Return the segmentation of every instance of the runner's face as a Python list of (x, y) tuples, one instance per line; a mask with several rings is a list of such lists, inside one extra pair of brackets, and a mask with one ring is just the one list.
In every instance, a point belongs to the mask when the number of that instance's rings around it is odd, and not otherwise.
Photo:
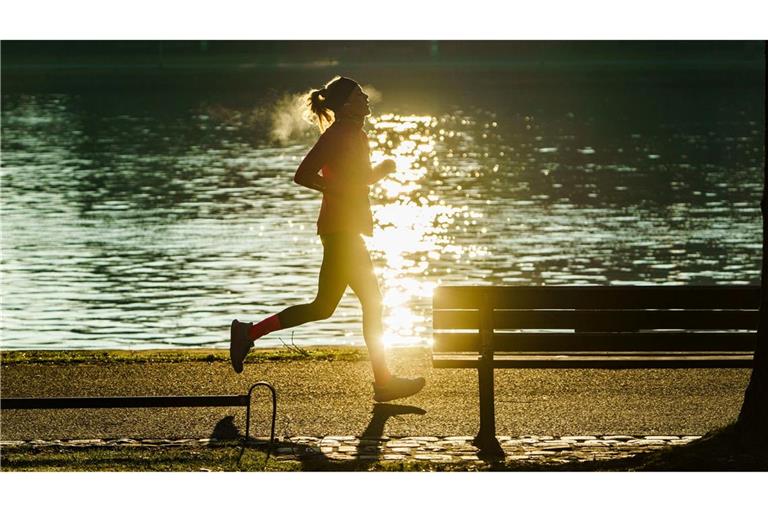
[(346, 102), (342, 108), (342, 112), (347, 115), (353, 117), (364, 117), (370, 115), (371, 113), (368, 100), (368, 95), (364, 93), (360, 87), (356, 86), (350, 94)]

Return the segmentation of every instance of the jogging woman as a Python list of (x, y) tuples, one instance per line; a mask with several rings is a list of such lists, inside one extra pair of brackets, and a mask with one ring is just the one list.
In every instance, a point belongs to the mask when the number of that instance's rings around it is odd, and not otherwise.
[(349, 285), (360, 301), (363, 312), (363, 332), (374, 375), (374, 400), (384, 402), (413, 395), (422, 389), (425, 383), (423, 378), (408, 379), (392, 375), (388, 368), (382, 341), (382, 300), (372, 263), (362, 235), (371, 236), (373, 224), (369, 200), (369, 186), (395, 171), (395, 162), (389, 159), (372, 168), (370, 161), (370, 151), (363, 124), (370, 111), (367, 96), (355, 81), (345, 77), (336, 77), (322, 89), (313, 91), (308, 95), (307, 104), (321, 130), (331, 123), (301, 163), (294, 177), (295, 183), (322, 193), (323, 197), (317, 227), (323, 246), (323, 255), (316, 298), (310, 303), (292, 306), (255, 324), (233, 321), (231, 325), (230, 356), (233, 368), (238, 373), (242, 372), (244, 359), (256, 340), (268, 333), (297, 326), (309, 322), (329, 318), (334, 312), (346, 289)]

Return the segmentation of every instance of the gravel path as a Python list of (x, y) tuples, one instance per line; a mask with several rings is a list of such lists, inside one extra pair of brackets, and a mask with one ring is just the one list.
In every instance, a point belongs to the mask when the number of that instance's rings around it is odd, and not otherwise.
[[(244, 373), (238, 376), (222, 362), (130, 363), (10, 364), (2, 368), (2, 397), (197, 394), (241, 394), (255, 381), (268, 380), (276, 386), (279, 395), (277, 432), (280, 437), (323, 436), (472, 436), (478, 429), (478, 396), (476, 371), (432, 368), (428, 354), (414, 356), (412, 350), (409, 356), (394, 354), (392, 367), (405, 376), (425, 375), (429, 382), (421, 394), (400, 402), (413, 407), (382, 416), (374, 413), (368, 362), (316, 361), (272, 362), (246, 365)], [(749, 377), (749, 370), (717, 369), (693, 369), (689, 370), (497, 370), (496, 375), (496, 402), (498, 436), (649, 435), (697, 436), (736, 419)], [(120, 438), (169, 439), (219, 437), (220, 433), (244, 431), (243, 409), (207, 408), (203, 409), (147, 409), (2, 411), (1, 440)], [(267, 397), (254, 400), (253, 436), (268, 435), (269, 409)]]

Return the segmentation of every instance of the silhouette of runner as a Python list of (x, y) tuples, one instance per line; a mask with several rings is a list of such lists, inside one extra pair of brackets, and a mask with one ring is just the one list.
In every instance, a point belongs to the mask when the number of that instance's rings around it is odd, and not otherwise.
[(321, 130), (332, 122), (300, 164), (294, 179), (297, 184), (323, 193), (317, 230), (324, 248), (316, 298), (310, 303), (292, 306), (255, 324), (232, 320), (230, 336), (230, 355), (232, 366), (237, 373), (242, 372), (244, 359), (255, 340), (268, 333), (331, 317), (349, 285), (360, 301), (363, 312), (363, 331), (374, 374), (374, 400), (384, 402), (413, 395), (422, 389), (425, 383), (423, 378), (408, 379), (392, 375), (388, 368), (382, 342), (382, 307), (381, 295), (368, 251), (361, 235), (371, 236), (373, 223), (368, 194), (370, 185), (396, 170), (395, 162), (389, 158), (375, 167), (371, 167), (368, 140), (363, 128), (364, 120), (370, 113), (367, 96), (355, 81), (345, 77), (336, 77), (322, 89), (313, 91), (308, 95), (307, 104)]

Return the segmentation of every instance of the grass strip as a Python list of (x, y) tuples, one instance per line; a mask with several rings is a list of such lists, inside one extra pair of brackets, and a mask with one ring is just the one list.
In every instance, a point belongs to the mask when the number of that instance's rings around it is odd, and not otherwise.
[[(182, 350), (110, 350), (106, 351), (88, 350), (44, 351), (39, 350), (29, 351), (0, 351), (0, 363), (5, 366), (25, 364), (66, 364), (119, 363), (140, 363), (155, 362), (160, 363), (183, 362), (229, 362), (229, 355), (227, 350), (186, 349)], [(351, 347), (319, 347), (317, 348), (303, 348), (301, 352), (291, 349), (262, 349), (252, 350), (246, 359), (246, 363), (293, 361), (361, 361), (368, 359), (366, 349)]]

